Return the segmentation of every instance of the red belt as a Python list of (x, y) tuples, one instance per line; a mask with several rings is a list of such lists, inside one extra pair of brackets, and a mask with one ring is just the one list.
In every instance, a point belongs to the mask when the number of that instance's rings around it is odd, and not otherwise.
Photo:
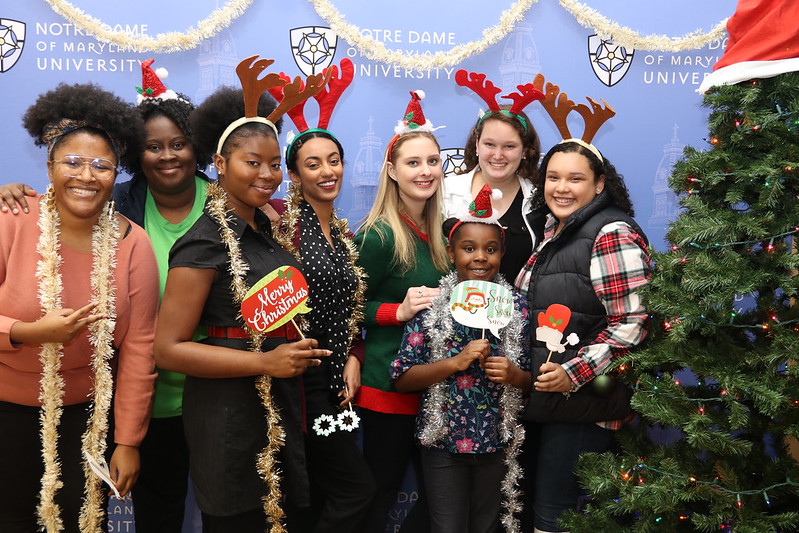
[[(207, 336), (214, 338), (250, 339), (249, 333), (242, 328), (236, 327), (225, 327), (207, 326)], [(290, 341), (300, 338), (294, 325), (286, 324), (273, 330), (264, 333), (263, 336), (268, 337), (278, 337), (285, 338)]]

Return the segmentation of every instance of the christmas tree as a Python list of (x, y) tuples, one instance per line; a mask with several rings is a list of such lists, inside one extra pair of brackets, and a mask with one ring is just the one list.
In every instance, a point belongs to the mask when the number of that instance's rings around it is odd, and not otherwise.
[(644, 348), (621, 359), (617, 372), (634, 390), (632, 404), (640, 416), (637, 423), (619, 431), (617, 453), (583, 455), (577, 473), (592, 497), (583, 513), (572, 513), (564, 520), (572, 532), (725, 531), (748, 533), (799, 531), (799, 466), (788, 445), (799, 433), (799, 306), (796, 301), (799, 290), (797, 239), (799, 235), (799, 74), (791, 62), (798, 54), (796, 31), (786, 21), (797, 20), (785, 12), (798, 2), (740, 1), (736, 14), (749, 16), (748, 39), (764, 30), (751, 28), (753, 9), (777, 6), (773, 23), (795, 44), (780, 50), (791, 66), (765, 79), (747, 79), (740, 58), (742, 38), (730, 19), (729, 65), (738, 74), (707, 91), (703, 103), (709, 110), (707, 148), (687, 148), (670, 179), (670, 186), (680, 197), (682, 211), (668, 229), (669, 250), (653, 254), (656, 269), (644, 295), (652, 320), (649, 339)]

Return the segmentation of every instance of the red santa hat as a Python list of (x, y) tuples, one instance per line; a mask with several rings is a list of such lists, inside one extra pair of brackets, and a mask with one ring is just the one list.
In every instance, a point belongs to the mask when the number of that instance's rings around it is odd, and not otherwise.
[(168, 75), (168, 71), (162, 67), (154, 71), (151, 67), (155, 59), (149, 59), (141, 62), (142, 76), (142, 86), (135, 89), (138, 93), (137, 100), (137, 104), (141, 104), (144, 101), (157, 98), (162, 100), (177, 99), (180, 97), (175, 92), (166, 88), (161, 80), (166, 79)]
[(705, 78), (697, 91), (704, 93), (713, 86), (729, 85), (752, 79), (773, 77), (788, 72), (799, 71), (799, 33), (793, 25), (799, 20), (799, 0), (739, 0), (735, 13), (727, 22), (728, 44), (722, 57), (713, 67), (714, 72)]
[(410, 91), (411, 98), (407, 106), (403, 118), (397, 124), (394, 131), (396, 135), (402, 135), (414, 131), (426, 131), (431, 132), (439, 128), (434, 128), (431, 122), (427, 121), (421, 106), (421, 102), (425, 97), (424, 91), (420, 90)]

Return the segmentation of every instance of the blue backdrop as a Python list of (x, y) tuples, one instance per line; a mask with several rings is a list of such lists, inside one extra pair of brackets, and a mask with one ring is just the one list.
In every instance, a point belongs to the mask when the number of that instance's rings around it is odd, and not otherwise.
[[(166, 87), (190, 95), (197, 104), (221, 84), (238, 85), (234, 69), (240, 59), (255, 54), (276, 59), (273, 67), (292, 75), (302, 74), (295, 56), (338, 62), (348, 56), (355, 63), (355, 80), (335, 111), (330, 127), (346, 147), (345, 184), (337, 206), (354, 225), (366, 214), (374, 198), (383, 150), (408, 102), (408, 89), (425, 90), (424, 113), (436, 126), (447, 125), (436, 133), (456, 166), (458, 153), (483, 104), (471, 91), (454, 85), (454, 71), (461, 67), (486, 73), (506, 94), (541, 72), (579, 104), (587, 96), (605, 99), (618, 113), (603, 127), (594, 141), (626, 178), (636, 209), (637, 219), (656, 247), (662, 248), (666, 225), (677, 214), (677, 199), (666, 183), (672, 165), (680, 156), (684, 146), (706, 147), (706, 115), (696, 88), (722, 54), (726, 41), (716, 41), (702, 49), (676, 53), (624, 50), (630, 68), (609, 78), (594, 73), (588, 41), (593, 32), (583, 27), (554, 0), (541, 0), (503, 41), (458, 66), (420, 73), (368, 60), (355, 47), (332, 34), (308, 2), (271, 2), (256, 0), (243, 17), (195, 49), (171, 54), (138, 54), (101, 43), (77, 30), (41, 0), (0, 3), (0, 30), (11, 28), (21, 45), (17, 51), (0, 41), (0, 97), (0, 149), (3, 159), (0, 182), (25, 181), (44, 191), (46, 183), (45, 150), (36, 148), (22, 128), (20, 117), (37, 95), (61, 82), (95, 82), (134, 102), (141, 81), (139, 61), (152, 57), (170, 72)], [(423, 54), (438, 51), (479, 38), (484, 27), (494, 25), (511, 1), (492, 2), (464, 0), (389, 2), (380, 1), (335, 0), (334, 5), (364, 33), (384, 42), (388, 48)], [(734, 11), (735, 0), (661, 0), (646, 2), (591, 0), (586, 3), (609, 18), (645, 34), (683, 35), (696, 29), (709, 30)], [(73, 0), (72, 4), (111, 26), (146, 35), (185, 30), (204, 18), (222, 2), (217, 0), (167, 1), (152, 3)], [(538, 103), (526, 109), (541, 137), (544, 150), (559, 140), (558, 132)], [(111, 531), (133, 532), (132, 513), (128, 505), (112, 504)], [(329, 47), (329, 56), (313, 55), (301, 41), (292, 43), (291, 33), (308, 35)], [(583, 131), (580, 117), (575, 117), (573, 132)], [(412, 500), (415, 495), (404, 493), (401, 500)], [(401, 505), (394, 514), (400, 519), (404, 511)], [(308, 104), (309, 114), (315, 113), (314, 104)], [(287, 119), (284, 132), (293, 125)]]

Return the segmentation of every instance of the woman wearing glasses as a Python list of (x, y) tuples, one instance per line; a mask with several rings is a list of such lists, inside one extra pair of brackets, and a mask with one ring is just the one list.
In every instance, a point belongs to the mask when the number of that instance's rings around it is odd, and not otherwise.
[(105, 521), (105, 488), (89, 468), (87, 456), (101, 462), (108, 450), (110, 477), (122, 498), (128, 493), (139, 475), (139, 446), (147, 428), (155, 378), (152, 345), (158, 297), (158, 275), (152, 248), (143, 230), (112, 210), (110, 199), (120, 158), (127, 148), (138, 151), (142, 134), (141, 118), (129, 105), (95, 85), (62, 85), (40, 96), (23, 117), (24, 125), (39, 146), (47, 147), (48, 191), (30, 203), (30, 216), (5, 218), (0, 228), (0, 426), (0, 471), (8, 482), (0, 485), (0, 532), (32, 532), (39, 529), (89, 532), (100, 531)]

